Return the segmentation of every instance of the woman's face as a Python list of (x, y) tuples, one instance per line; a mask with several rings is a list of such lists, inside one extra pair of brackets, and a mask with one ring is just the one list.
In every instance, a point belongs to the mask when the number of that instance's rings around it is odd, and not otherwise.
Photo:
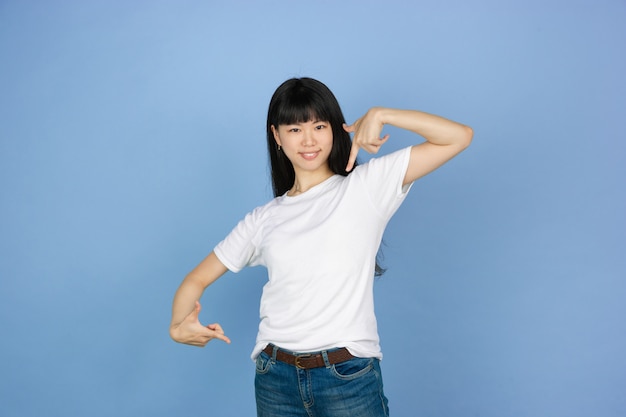
[(282, 150), (293, 165), (296, 175), (304, 171), (314, 172), (319, 170), (328, 171), (328, 160), (333, 144), (333, 133), (330, 123), (326, 121), (308, 121), (308, 122), (285, 125), (280, 125), (276, 128), (272, 126), (272, 131), (277, 144), (281, 146)]

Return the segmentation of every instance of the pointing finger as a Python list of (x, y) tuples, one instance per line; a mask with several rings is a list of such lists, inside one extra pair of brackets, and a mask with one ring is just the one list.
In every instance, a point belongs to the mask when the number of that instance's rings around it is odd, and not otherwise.
[(221, 340), (230, 345), (231, 341), (227, 336), (218, 334), (214, 338)]
[(211, 332), (211, 337), (217, 339), (221, 340), (229, 344), (231, 343), (230, 339), (225, 335), (223, 330), (220, 325), (216, 323), (217, 324), (213, 324), (206, 326)]
[(212, 332), (212, 337), (223, 341), (229, 344), (231, 343), (230, 339), (227, 336), (226, 337), (222, 328), (217, 322), (213, 324), (205, 326)]
[(359, 145), (354, 141), (353, 141), (349, 157), (348, 162), (346, 169), (347, 172), (350, 172), (354, 167), (355, 162), (358, 154), (359, 149)]

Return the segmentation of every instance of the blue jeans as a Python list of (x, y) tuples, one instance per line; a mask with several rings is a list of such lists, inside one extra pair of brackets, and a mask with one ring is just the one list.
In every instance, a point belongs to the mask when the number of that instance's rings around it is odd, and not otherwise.
[(272, 356), (261, 352), (256, 361), (255, 391), (258, 417), (342, 417), (346, 416), (373, 417), (385, 417), (389, 415), (388, 402), (383, 392), (383, 386), (379, 360), (375, 358), (356, 358), (333, 365), (310, 369), (303, 369), (275, 360), (276, 348)]

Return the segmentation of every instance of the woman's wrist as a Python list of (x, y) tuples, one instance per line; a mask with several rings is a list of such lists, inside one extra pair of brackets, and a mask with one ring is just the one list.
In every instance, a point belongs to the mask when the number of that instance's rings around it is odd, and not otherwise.
[(389, 124), (388, 120), (389, 116), (389, 109), (384, 107), (376, 106), (370, 108), (366, 113), (365, 117), (369, 118), (379, 125), (381, 130), (385, 124)]

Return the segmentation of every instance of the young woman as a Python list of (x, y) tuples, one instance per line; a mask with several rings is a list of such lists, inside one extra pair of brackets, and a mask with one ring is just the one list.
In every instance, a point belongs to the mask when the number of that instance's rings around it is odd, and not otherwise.
[[(212, 338), (231, 343), (219, 323), (204, 325), (199, 322), (200, 298), (206, 288), (228, 270), (236, 272), (249, 265), (267, 266), (269, 280), (264, 287), (261, 300), (259, 329), (252, 357), (256, 362), (255, 386), (258, 416), (388, 416), (388, 405), (383, 390), (379, 361), (381, 356), (373, 302), (373, 280), (377, 271), (376, 256), (386, 224), (405, 198), (412, 183), (450, 160), (470, 144), (474, 132), (467, 126), (424, 112), (374, 107), (350, 126), (346, 125), (339, 104), (330, 90), (321, 82), (308, 78), (286, 80), (274, 93), (269, 106), (267, 124), (267, 139), (275, 198), (247, 215), (182, 282), (174, 298), (170, 335), (176, 342), (204, 347)], [(380, 136), (385, 123), (408, 130), (427, 140), (357, 166), (356, 159), (359, 148), (375, 154), (390, 136)]]

